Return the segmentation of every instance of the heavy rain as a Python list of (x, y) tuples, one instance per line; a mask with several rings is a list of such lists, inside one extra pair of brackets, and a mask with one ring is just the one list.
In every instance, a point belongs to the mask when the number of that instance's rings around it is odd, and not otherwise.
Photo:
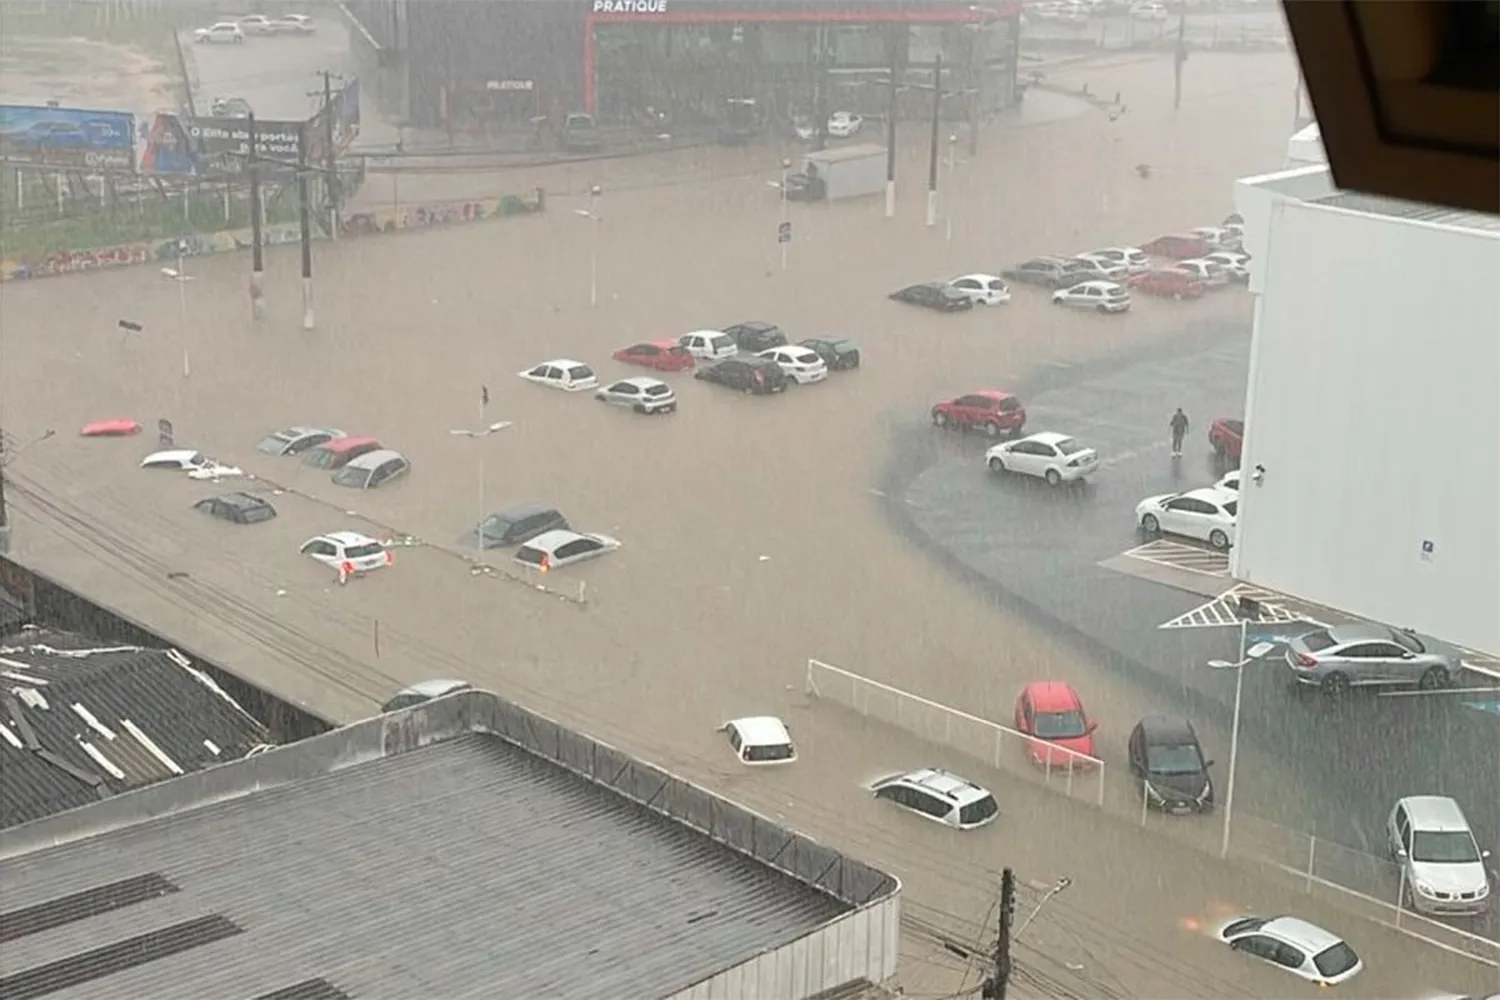
[(1500, 927), (1490, 900), (1500, 836), (1500, 651), (1356, 617), (1324, 594), (1281, 593), (1236, 574), (1239, 491), (1275, 479), (1275, 455), (1255, 450), (1248, 394), (1267, 221), (1244, 208), (1288, 171), (1328, 175), (1280, 5), (1260, 0), (345, 0), (5, 0), (0, 16), (0, 934), (0, 996), (580, 996), (1176, 998), (1483, 996), (1500, 988)]

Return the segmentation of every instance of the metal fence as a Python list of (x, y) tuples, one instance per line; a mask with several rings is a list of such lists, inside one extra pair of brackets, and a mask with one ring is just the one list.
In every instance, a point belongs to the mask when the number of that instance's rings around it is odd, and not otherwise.
[(814, 659), (808, 660), (805, 687), (807, 694), (848, 707), (862, 716), (884, 722), (983, 761), (993, 767), (1021, 775), (1069, 797), (1090, 800), (1103, 808), (1105, 791), (1105, 762), (1060, 746)]

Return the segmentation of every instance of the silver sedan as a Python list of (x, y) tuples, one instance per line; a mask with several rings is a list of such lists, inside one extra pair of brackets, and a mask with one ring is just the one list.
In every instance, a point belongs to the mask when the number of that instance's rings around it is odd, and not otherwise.
[(1426, 690), (1447, 687), (1458, 668), (1452, 656), (1431, 649), (1413, 632), (1370, 623), (1356, 623), (1315, 630), (1297, 637), (1288, 643), (1286, 660), (1295, 681), (1303, 685), (1317, 687), (1327, 694), (1338, 696), (1354, 686), (1383, 687), (1415, 687)]

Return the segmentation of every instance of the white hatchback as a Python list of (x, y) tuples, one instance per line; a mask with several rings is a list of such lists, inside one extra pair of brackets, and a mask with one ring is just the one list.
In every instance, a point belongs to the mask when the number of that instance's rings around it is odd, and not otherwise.
[(1137, 247), (1131, 246), (1102, 248), (1078, 254), (1076, 259), (1102, 262), (1109, 266), (1125, 266), (1129, 274), (1139, 274), (1151, 270), (1150, 260), (1145, 253)]
[(751, 767), (793, 763), (797, 758), (796, 749), (785, 724), (777, 717), (757, 716), (730, 720), (719, 727), (719, 732), (726, 735), (730, 745), (740, 762)]
[(516, 561), (544, 573), (560, 567), (602, 555), (619, 548), (622, 544), (612, 537), (563, 529), (555, 529), (532, 538), (519, 548), (514, 557)]
[(733, 337), (719, 330), (698, 330), (678, 337), (678, 345), (684, 348), (696, 359), (702, 361), (719, 361), (738, 354), (738, 347)]
[(1220, 265), (1225, 271), (1230, 280), (1240, 282), (1247, 282), (1249, 278), (1249, 255), (1239, 251), (1218, 251), (1204, 255), (1202, 260)]
[(1237, 495), (1209, 487), (1178, 494), (1166, 494), (1148, 497), (1136, 506), (1136, 522), (1147, 535), (1166, 533), (1205, 541), (1215, 549), (1226, 550), (1233, 545), (1236, 533)]
[(1009, 302), (1011, 298), (1010, 289), (1000, 277), (986, 274), (971, 274), (952, 279), (947, 283), (949, 287), (967, 297), (977, 305), (995, 305)]
[(798, 345), (785, 345), (759, 352), (758, 357), (769, 359), (777, 363), (793, 381), (800, 385), (816, 383), (827, 379), (828, 373), (826, 362), (815, 350)]
[(677, 399), (671, 387), (660, 379), (648, 377), (632, 377), (619, 380), (595, 392), (595, 399), (614, 405), (629, 407), (638, 413), (649, 415), (672, 413), (676, 411)]
[(1065, 482), (1083, 481), (1098, 469), (1098, 456), (1094, 449), (1085, 447), (1072, 437), (1057, 432), (1039, 432), (1018, 440), (997, 444), (986, 451), (986, 464), (991, 471), (997, 473), (1017, 473), (1044, 479), (1049, 485), (1058, 486)]
[(571, 359), (556, 359), (518, 373), (519, 377), (535, 383), (570, 392), (583, 391), (597, 388), (598, 378), (592, 368), (585, 364)]
[(213, 480), (243, 476), (243, 471), (237, 467), (222, 464), (196, 451), (181, 449), (159, 451), (148, 455), (140, 464), (141, 468), (187, 471), (189, 478), (203, 480)]
[(374, 538), (352, 531), (337, 531), (310, 539), (300, 547), (301, 553), (339, 571), (341, 579), (387, 567), (394, 563), (393, 554)]
[(1491, 853), (1478, 846), (1468, 821), (1457, 802), (1447, 796), (1409, 796), (1398, 801), (1388, 819), (1387, 836), (1389, 851), (1404, 871), (1405, 902), (1424, 915), (1479, 915), (1489, 909), (1490, 884), (1485, 864)]
[(1081, 308), (1089, 308), (1105, 313), (1116, 313), (1128, 311), (1131, 305), (1130, 293), (1124, 286), (1112, 281), (1090, 280), (1053, 293), (1052, 304)]
[(1248, 954), (1322, 986), (1332, 986), (1353, 979), (1362, 969), (1362, 962), (1350, 946), (1336, 935), (1308, 922), (1289, 916), (1270, 918), (1244, 916), (1229, 921), (1219, 928), (1216, 936), (1236, 951)]
[(1191, 278), (1212, 288), (1225, 286), (1229, 280), (1229, 271), (1219, 262), (1204, 257), (1177, 261), (1171, 269), (1187, 274)]
[(238, 24), (231, 22), (220, 22), (209, 27), (195, 30), (194, 35), (195, 42), (200, 44), (223, 43), (242, 43), (245, 37), (244, 33)]
[(958, 829), (972, 829), (991, 823), (998, 816), (998, 806), (992, 794), (985, 788), (951, 773), (935, 768), (926, 768), (906, 773), (893, 775), (876, 781), (870, 787), (875, 797), (889, 801), (930, 820)]

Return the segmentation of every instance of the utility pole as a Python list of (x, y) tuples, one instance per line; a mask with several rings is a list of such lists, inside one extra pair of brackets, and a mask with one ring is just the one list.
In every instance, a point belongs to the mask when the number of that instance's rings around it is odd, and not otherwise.
[(342, 79), (340, 75), (325, 70), (320, 72), (323, 79), (323, 101), (321, 114), (323, 119), (323, 138), (326, 144), (325, 161), (330, 222), (329, 238), (336, 241), (339, 227), (339, 210), (340, 188), (337, 167), (337, 157), (338, 151), (335, 145), (335, 131), (336, 123), (333, 108), (332, 82), (335, 78)]
[(0, 427), (0, 554), (5, 554), (9, 552), (11, 531), (8, 516), (8, 510), (5, 491), (5, 482), (6, 448), (3, 427)]
[(939, 53), (935, 58), (933, 76), (934, 105), (931, 126), (928, 197), (927, 201), (926, 224), (929, 228), (935, 226), (937, 221), (937, 199), (939, 168), (939, 153), (941, 109), (943, 96), (942, 77), (942, 57)]
[(967, 88), (969, 127), (969, 157), (977, 157), (979, 150), (979, 132), (981, 115), (980, 110), (983, 76), (983, 72), (980, 60), (981, 39), (988, 26), (987, 13), (982, 13), (982, 19), (978, 25), (970, 26), (968, 31), (969, 43), (967, 50), (968, 61)]
[(816, 48), (815, 55), (814, 110), (817, 121), (814, 147), (817, 152), (827, 149), (829, 135), (828, 130), (827, 57), (827, 36), (825, 27), (820, 25), (815, 29), (814, 36)]
[(248, 144), (248, 166), (250, 181), (250, 201), (252, 244), (252, 272), (250, 290), (253, 318), (259, 320), (263, 315), (264, 309), (263, 300), (264, 276), (261, 190), (260, 186), (257, 125), (253, 112), (247, 118)]
[(991, 975), (984, 980), (981, 987), (981, 997), (985, 1000), (1006, 1000), (1008, 986), (1012, 971), (1011, 942), (1015, 905), (1015, 876), (1013, 870), (1007, 867), (1002, 873), (997, 937), (993, 959), (994, 967)]
[(303, 313), (303, 330), (314, 330), (313, 290), (312, 281), (312, 248), (308, 183), (308, 144), (307, 127), (306, 123), (299, 129), (298, 144), (297, 181), (299, 216)]
[(888, 32), (889, 63), (889, 88), (887, 114), (887, 169), (885, 214), (888, 219), (894, 217), (896, 204), (897, 127), (898, 93), (898, 64), (899, 54), (895, 39), (896, 33), (892, 30)]
[(1180, 109), (1182, 96), (1183, 72), (1183, 67), (1188, 57), (1185, 37), (1187, 18), (1187, 9), (1184, 3), (1179, 16), (1177, 39), (1174, 49), (1174, 110)]

